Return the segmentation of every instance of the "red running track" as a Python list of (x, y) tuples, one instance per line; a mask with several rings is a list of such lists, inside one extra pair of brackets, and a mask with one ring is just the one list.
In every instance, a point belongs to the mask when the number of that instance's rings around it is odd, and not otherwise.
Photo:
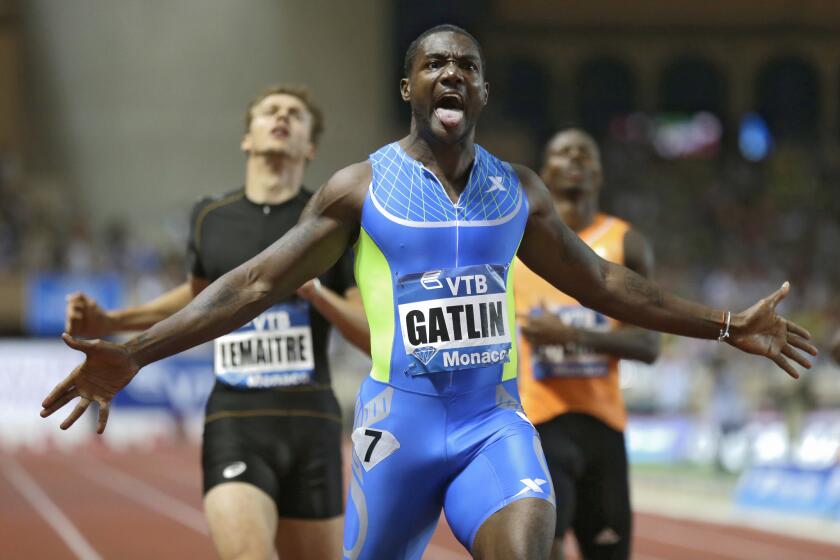
[[(0, 454), (0, 559), (19, 560), (100, 559), (139, 560), (155, 559), (214, 558), (201, 509), (199, 451), (195, 446), (159, 447), (152, 453), (113, 453), (101, 447), (86, 448), (75, 453), (35, 453)], [(739, 527), (672, 519), (664, 516), (636, 513), (634, 559), (641, 560), (840, 560), (840, 546)], [(470, 558), (442, 521), (424, 558), (428, 560), (459, 560)]]

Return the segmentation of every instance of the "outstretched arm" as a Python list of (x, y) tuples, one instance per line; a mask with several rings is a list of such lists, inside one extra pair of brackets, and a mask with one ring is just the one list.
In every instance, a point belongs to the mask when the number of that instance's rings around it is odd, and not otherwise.
[(126, 343), (128, 352), (139, 367), (177, 353), (231, 331), (244, 324), (276, 302), (292, 294), (302, 284), (323, 272), (336, 262), (346, 249), (355, 233), (352, 226), (335, 216), (327, 194), (330, 189), (329, 185), (313, 197), (297, 225), (281, 238), (249, 261), (224, 275), (201, 292), (190, 305)]
[[(601, 331), (567, 325), (556, 315), (546, 312), (537, 315), (530, 315), (522, 318), (521, 333), (533, 345), (572, 344), (589, 349), (596, 353), (605, 354), (618, 358), (636, 360), (651, 364), (658, 358), (660, 346), (660, 333), (630, 325), (622, 324), (619, 328), (608, 331)], [(623, 239), (624, 260), (627, 267), (645, 278), (652, 278), (654, 265), (653, 250), (645, 238), (635, 230), (628, 230)]]
[(143, 366), (217, 337), (242, 325), (279, 300), (291, 294), (301, 285), (324, 271), (337, 261), (357, 234), (365, 189), (370, 179), (370, 165), (363, 163), (348, 167), (334, 175), (312, 198), (297, 225), (263, 252), (220, 278), (205, 289), (186, 307), (122, 345), (101, 341), (79, 341), (65, 334), (63, 338), (68, 345), (86, 353), (86, 361), (54, 388), (43, 402), (41, 416), (47, 416), (77, 397), (81, 397), (78, 405), (61, 426), (65, 430), (83, 413), (92, 400), (98, 402), (100, 409), (98, 432), (104, 431), (110, 401), (117, 392), (124, 387)]
[(650, 329), (699, 338), (714, 339), (726, 331), (728, 315), (730, 319), (727, 342), (743, 351), (768, 357), (795, 379), (799, 375), (788, 358), (807, 368), (812, 364), (802, 353), (816, 354), (816, 349), (807, 341), (811, 336), (806, 330), (776, 314), (775, 307), (788, 292), (788, 284), (743, 312), (732, 314), (684, 299), (664, 291), (656, 284), (625, 267), (601, 259), (566, 226), (555, 212), (546, 188), (534, 171), (517, 165), (517, 171), (528, 196), (530, 207), (530, 214), (518, 256), (530, 268), (558, 288), (575, 298), (583, 305), (599, 311), (624, 322)]

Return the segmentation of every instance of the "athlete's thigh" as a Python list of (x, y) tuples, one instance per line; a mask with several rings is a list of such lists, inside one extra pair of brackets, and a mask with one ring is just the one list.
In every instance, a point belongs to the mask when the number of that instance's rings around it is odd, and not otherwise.
[(248, 483), (240, 482), (229, 482), (216, 485), (205, 494), (204, 507), (212, 539), (220, 560), (268, 560), (274, 555), (274, 539), (277, 528), (277, 513), (273, 499), (260, 489)]
[(551, 551), (554, 520), (554, 506), (546, 500), (538, 498), (526, 498), (508, 504), (489, 517), (478, 530), (471, 552), (475, 560), (547, 560)]
[[(289, 448), (288, 459), (289, 468), (282, 473), (278, 473), (276, 499), (279, 517), (315, 521), (332, 519), (342, 515), (344, 490), (341, 449), (341, 424), (337, 421), (324, 418), (302, 416), (289, 419), (288, 423), (278, 424), (277, 440), (288, 440), (289, 446), (280, 446), (278, 450), (283, 455)], [(282, 458), (277, 458), (274, 463), (283, 464)]]
[(630, 500), (626, 451), (622, 434), (604, 425), (600, 425), (593, 431), (590, 443), (594, 448), (586, 451), (591, 457), (577, 487), (579, 501), (573, 523), (574, 532), (583, 556), (588, 560), (625, 560), (629, 558), (632, 536), (632, 517)]
[[(506, 526), (491, 522), (493, 539), (482, 538), (482, 542), (502, 545), (515, 544), (525, 539), (536, 539), (541, 547), (545, 523), (550, 523), (547, 546), (550, 546), (555, 519), (555, 503), (552, 485), (537, 432), (532, 425), (515, 411), (498, 409), (491, 417), (481, 417), (479, 429), (494, 429), (493, 434), (446, 489), (445, 514), (455, 536), (465, 547), (472, 551), (480, 528), (498, 511), (526, 498), (534, 498), (547, 504), (515, 506), (510, 512), (526, 511), (525, 522)], [(502, 515), (503, 519), (514, 513)]]
[(353, 436), (352, 464), (344, 534), (344, 556), (346, 560), (366, 559), (381, 560), (419, 559), (434, 531), (440, 512), (446, 478), (443, 421), (444, 417), (435, 398), (400, 391), (368, 378), (362, 385), (357, 402)]
[(303, 519), (281, 518), (277, 522), (276, 548), (280, 560), (337, 560), (341, 558), (342, 552), (342, 539), (343, 515), (327, 519)]
[(336, 560), (341, 558), (343, 518), (343, 482), (341, 448), (341, 425), (331, 419), (303, 416), (292, 419), (289, 436), (293, 439), (292, 468), (288, 474), (279, 478), (276, 501), (279, 515), (276, 543), (277, 552), (281, 560), (297, 559), (306, 560)]
[(221, 558), (272, 558), (278, 513), (275, 501), (278, 486), (276, 469), (262, 441), (271, 438), (273, 431), (269, 419), (224, 417), (205, 423), (202, 446), (202, 460), (205, 510), (213, 541)]

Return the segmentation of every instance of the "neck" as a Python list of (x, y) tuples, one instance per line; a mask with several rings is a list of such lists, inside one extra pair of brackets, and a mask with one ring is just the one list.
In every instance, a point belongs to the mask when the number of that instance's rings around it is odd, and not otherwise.
[(283, 155), (275, 154), (249, 154), (246, 165), (245, 194), (250, 201), (259, 204), (280, 204), (294, 198), (301, 190), (305, 165), (305, 160), (293, 160)]
[(459, 193), (466, 185), (466, 180), (475, 157), (474, 131), (470, 131), (464, 138), (453, 144), (443, 143), (428, 131), (420, 131), (413, 120), (410, 134), (401, 140), (400, 144), (409, 156), (421, 162)]
[(556, 210), (566, 224), (574, 231), (578, 233), (586, 229), (594, 222), (598, 209), (597, 199), (593, 198), (586, 198), (575, 202), (564, 199), (555, 199), (554, 204)]

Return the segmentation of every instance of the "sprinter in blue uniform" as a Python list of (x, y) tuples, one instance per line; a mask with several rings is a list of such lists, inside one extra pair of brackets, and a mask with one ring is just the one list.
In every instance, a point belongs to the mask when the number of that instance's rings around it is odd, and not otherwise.
[[(345, 558), (373, 558), (366, 550), (381, 550), (383, 558), (420, 558), (435, 528), (442, 505), (455, 536), (469, 550), (484, 520), (506, 505), (526, 497), (544, 501), (549, 514), (554, 508), (552, 486), (536, 432), (521, 410), (516, 385), (515, 318), (511, 291), (511, 267), (528, 218), (528, 201), (514, 169), (476, 145), (475, 158), (465, 185), (454, 202), (434, 173), (408, 154), (400, 143), (389, 144), (369, 157), (373, 179), (362, 209), (361, 228), (356, 248), (356, 275), (365, 305), (372, 336), (372, 373), (360, 389), (353, 434), (353, 472), (345, 528)], [(409, 501), (403, 492), (394, 491), (407, 484), (413, 489)]]
[(67, 344), (86, 353), (86, 359), (43, 402), (45, 417), (77, 397), (81, 400), (61, 426), (67, 429), (94, 400), (100, 405), (100, 430), (104, 429), (110, 399), (145, 365), (236, 328), (337, 261), (349, 244), (356, 247), (356, 275), (371, 329), (372, 373), (360, 389), (355, 420), (353, 470), (344, 537), (344, 556), (348, 559), (420, 559), (442, 508), (457, 535), (476, 559), (547, 559), (553, 539), (555, 510), (549, 478), (535, 430), (522, 415), (515, 386), (516, 367), (510, 264), (515, 254), (533, 271), (586, 306), (627, 323), (688, 336), (722, 340), (746, 352), (765, 356), (795, 378), (799, 375), (788, 359), (810, 368), (804, 353), (816, 354), (806, 330), (776, 314), (775, 307), (788, 291), (788, 284), (739, 314), (717, 310), (673, 296), (630, 270), (599, 258), (558, 218), (546, 187), (531, 169), (498, 161), (474, 143), (475, 126), (489, 95), (480, 45), (468, 32), (453, 26), (440, 26), (424, 32), (408, 49), (400, 94), (413, 110), (410, 135), (374, 153), (369, 160), (340, 170), (316, 193), (297, 226), (265, 251), (210, 285), (188, 306), (123, 345), (100, 341), (81, 341), (65, 335)]

